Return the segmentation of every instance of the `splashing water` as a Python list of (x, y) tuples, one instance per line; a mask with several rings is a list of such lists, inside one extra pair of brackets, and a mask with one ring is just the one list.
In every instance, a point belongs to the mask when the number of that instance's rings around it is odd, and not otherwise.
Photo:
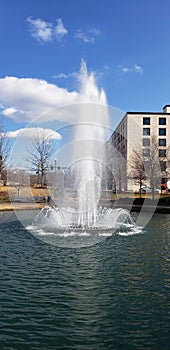
[[(109, 114), (107, 108), (107, 102), (105, 93), (103, 89), (99, 90), (95, 82), (95, 78), (94, 73), (88, 74), (87, 67), (84, 61), (82, 61), (80, 72), (81, 87), (80, 92), (83, 102), (89, 102), (80, 106), (80, 122), (77, 126), (74, 136), (75, 140), (80, 139), (79, 146), (78, 148), (76, 142), (73, 150), (75, 165), (75, 173), (76, 185), (78, 193), (78, 204), (77, 208), (78, 216), (78, 220), (77, 224), (83, 226), (94, 226), (97, 221), (97, 209), (99, 204), (101, 188), (102, 174), (102, 167), (106, 160), (105, 152), (106, 130), (104, 126), (107, 125), (109, 128)], [(101, 112), (100, 105), (106, 106)]]
[[(140, 228), (138, 231), (128, 211), (123, 209), (102, 208), (99, 204), (101, 193), (101, 187), (103, 170), (103, 166), (106, 162), (105, 145), (107, 134), (106, 129), (110, 127), (106, 96), (103, 89), (99, 90), (95, 82), (94, 73), (88, 74), (86, 63), (82, 61), (80, 73), (81, 86), (80, 93), (82, 97), (82, 102), (79, 107), (79, 121), (75, 129), (73, 147), (72, 151), (73, 155), (74, 185), (76, 189), (76, 204), (74, 208), (66, 207), (47, 207), (41, 210), (32, 225), (28, 227), (37, 237), (44, 236), (43, 240), (52, 244), (67, 246), (85, 246), (95, 244), (105, 237), (111, 236), (115, 232), (121, 235), (133, 234), (133, 232), (140, 233)], [(72, 239), (78, 236), (81, 240)], [(67, 236), (67, 242), (64, 240)], [(104, 106), (101, 110), (101, 105)]]
[(79, 213), (74, 208), (55, 208), (47, 207), (41, 210), (33, 224), (27, 228), (38, 238), (40, 238), (44, 241), (51, 244), (64, 247), (84, 247), (93, 245), (100, 242), (104, 239), (113, 235), (113, 233), (123, 236), (127, 236), (143, 232), (138, 226), (137, 228), (128, 211), (124, 209), (110, 209), (99, 207), (96, 213), (95, 224), (91, 225), (78, 225), (78, 221)]

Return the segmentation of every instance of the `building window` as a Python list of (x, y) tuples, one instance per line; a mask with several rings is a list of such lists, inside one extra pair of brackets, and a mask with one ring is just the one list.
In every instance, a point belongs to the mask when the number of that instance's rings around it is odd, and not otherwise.
[(160, 149), (159, 152), (159, 157), (166, 157), (166, 149)]
[(150, 146), (150, 138), (143, 138), (143, 146)]
[(143, 128), (143, 135), (150, 135), (150, 128)]
[(159, 139), (159, 146), (166, 146), (166, 139)]
[(166, 125), (166, 118), (162, 117), (160, 117), (159, 120), (159, 125)]
[(148, 157), (150, 156), (150, 149), (143, 149), (143, 156)]
[(143, 125), (150, 125), (150, 117), (143, 117)]
[(164, 161), (160, 161), (160, 164), (161, 172), (166, 171), (166, 162)]
[(166, 136), (166, 128), (159, 128), (159, 136)]

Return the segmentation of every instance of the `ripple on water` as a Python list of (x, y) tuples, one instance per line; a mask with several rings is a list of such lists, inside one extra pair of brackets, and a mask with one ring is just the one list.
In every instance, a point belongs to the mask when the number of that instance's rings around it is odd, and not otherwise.
[[(145, 234), (139, 234), (128, 237), (114, 235), (102, 241), (97, 245), (80, 249), (65, 249), (45, 244), (26, 231), (17, 221), (3, 222), (0, 228), (1, 285), (0, 290), (1, 313), (0, 322), (0, 348), (4, 350), (38, 349), (96, 349), (168, 349), (169, 345), (168, 292), (169, 271), (168, 266), (168, 239), (169, 225), (168, 216), (155, 216), (145, 230)], [(161, 230), (161, 220), (165, 221)]]

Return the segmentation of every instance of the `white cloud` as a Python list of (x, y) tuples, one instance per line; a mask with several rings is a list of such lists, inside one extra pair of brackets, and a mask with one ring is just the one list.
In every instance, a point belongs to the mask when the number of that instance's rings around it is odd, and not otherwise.
[(58, 87), (57, 85), (51, 84), (44, 80), (35, 79), (29, 78), (5, 77), (0, 79), (0, 102), (5, 108), (1, 113), (6, 116), (7, 116), (16, 121), (23, 121), (27, 122), (31, 121), (35, 118), (51, 110), (53, 110), (64, 105), (69, 105), (75, 103), (80, 102), (80, 95), (75, 91), (70, 92), (63, 88)]
[(130, 72), (130, 69), (126, 67), (122, 67), (122, 71), (126, 73), (126, 72)]
[(95, 37), (99, 35), (101, 33), (99, 29), (95, 28), (92, 28), (86, 31), (87, 32), (80, 30), (82, 29), (78, 29), (76, 33), (75, 34), (75, 38), (79, 39), (85, 42), (85, 43), (89, 43), (94, 44), (95, 42)]
[[(74, 91), (70, 92), (66, 89), (59, 87), (55, 84), (51, 84), (44, 80), (29, 78), (6, 77), (0, 79), (0, 102), (4, 107), (1, 112), (4, 116), (12, 119), (17, 122), (32, 123), (28, 126), (43, 126), (47, 127), (47, 122), (54, 122), (55, 126), (55, 130), (62, 125), (66, 123), (73, 123), (82, 121), (85, 115), (89, 114), (88, 122), (93, 119), (98, 122), (97, 113), (95, 117), (96, 110), (92, 113), (89, 112), (88, 106), (83, 105), (83, 114), (81, 103), (90, 105), (94, 103), (106, 105), (107, 104), (106, 97), (103, 89), (99, 89), (96, 84), (96, 80), (93, 72), (89, 74), (87, 70), (86, 63), (82, 60), (81, 65), (81, 69), (79, 73), (75, 72), (70, 73), (69, 75), (75, 76), (80, 79), (81, 83), (80, 92)], [(49, 127), (51, 129), (51, 123)]]
[(35, 19), (31, 18), (33, 17), (28, 17), (27, 20), (29, 24), (29, 29), (31, 33), (32, 36), (39, 41), (44, 42), (49, 42), (54, 40), (55, 38), (57, 41), (61, 41), (61, 40), (64, 36), (68, 34), (68, 31), (64, 26), (61, 18), (57, 19), (57, 25), (55, 26), (50, 22), (45, 21), (39, 18)]
[(4, 109), (2, 113), (3, 115), (8, 116), (9, 116), (17, 112), (17, 110), (15, 108), (11, 107)]
[(55, 28), (55, 35), (57, 40), (60, 41), (64, 36), (68, 34), (68, 31), (64, 26), (61, 18), (57, 19), (57, 26)]
[(94, 27), (90, 29), (89, 28), (89, 33), (94, 34), (96, 36), (101, 34), (101, 31), (98, 29)]
[(42, 135), (48, 138), (48, 137), (52, 139), (58, 139), (58, 140), (62, 139), (62, 136), (57, 132), (51, 129), (47, 129), (38, 127), (32, 127), (28, 128), (23, 128), (13, 131), (8, 131), (6, 134), (7, 137), (10, 138), (18, 138), (18, 137), (22, 139), (31, 139), (35, 137), (36, 136), (40, 136)]
[(134, 69), (135, 72), (138, 73), (143, 74), (143, 68), (140, 66), (135, 64)]
[(78, 77), (78, 73), (76, 72), (71, 72), (73, 73), (64, 74), (66, 73), (61, 73), (57, 75), (56, 75), (51, 76), (55, 79), (60, 78), (67, 79), (71, 77)]
[(61, 73), (57, 75), (55, 75), (51, 76), (55, 79), (58, 78), (62, 78), (66, 79), (69, 78), (70, 75), (69, 74)]
[[(89, 84), (87, 84), (86, 89), (81, 90), (79, 94), (77, 91), (69, 92), (67, 89), (61, 88), (54, 84), (49, 84), (47, 81), (38, 79), (26, 78), (8, 77), (0, 79), (0, 101), (5, 107), (0, 113), (16, 122), (30, 123), (33, 125), (38, 125), (42, 127), (43, 123), (49, 122), (72, 123), (80, 121), (80, 115), (82, 108), (79, 104), (84, 103), (105, 103), (105, 99), (103, 97), (103, 90), (98, 92), (98, 88), (95, 85), (91, 87), (94, 77), (91, 76)], [(87, 115), (89, 112), (89, 120), (93, 117), (93, 121), (98, 118), (94, 116), (95, 112), (94, 111), (91, 115), (87, 107)], [(86, 110), (86, 106), (83, 106), (84, 110)]]
[(52, 24), (41, 19), (40, 18), (34, 19), (32, 17), (28, 17), (27, 20), (29, 24), (30, 28), (31, 35), (36, 39), (40, 41), (49, 42), (47, 41), (52, 41), (53, 30), (52, 25)]
[(79, 29), (78, 30), (75, 35), (75, 38), (80, 39), (86, 43), (90, 43), (94, 44), (95, 40), (94, 37), (90, 36), (89, 36), (83, 32), (81, 31), (83, 30)]
[(138, 73), (142, 75), (143, 74), (143, 70), (142, 66), (136, 64), (135, 63), (133, 67), (121, 66), (120, 64), (119, 67), (120, 68), (122, 72), (127, 73)]

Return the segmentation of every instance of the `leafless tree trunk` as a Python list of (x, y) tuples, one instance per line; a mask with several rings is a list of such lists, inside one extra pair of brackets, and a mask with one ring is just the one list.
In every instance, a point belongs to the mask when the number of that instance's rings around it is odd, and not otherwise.
[(159, 153), (159, 149), (158, 138), (154, 135), (152, 135), (150, 141), (150, 148), (149, 146), (150, 152), (148, 156), (149, 157), (145, 157), (145, 166), (147, 173), (147, 175), (150, 181), (150, 183), (152, 194), (152, 199), (154, 199), (155, 195), (155, 189), (157, 185), (158, 181), (160, 184), (161, 175), (161, 171)]
[(144, 165), (144, 162), (145, 160), (143, 156), (142, 151), (141, 149), (135, 150), (134, 148), (133, 152), (132, 157), (130, 160), (131, 175), (137, 184), (139, 184), (140, 198), (141, 196), (141, 188), (143, 184), (146, 179), (146, 173)]
[(10, 142), (5, 133), (4, 130), (2, 123), (0, 121), (0, 180), (2, 180), (6, 185), (7, 177), (7, 169), (6, 171), (7, 161), (10, 154)]
[(45, 175), (48, 168), (50, 159), (51, 159), (54, 154), (54, 145), (52, 139), (53, 138), (49, 135), (45, 134), (45, 132), (38, 132), (37, 130), (37, 135), (31, 140), (31, 144), (29, 148), (27, 149), (29, 156), (27, 160), (31, 165), (32, 166), (32, 170), (36, 171), (39, 180), (42, 187), (45, 185)]
[(155, 193), (155, 189), (159, 183), (160, 185), (161, 183), (161, 178), (164, 173), (168, 174), (168, 170), (170, 167), (170, 153), (168, 148), (164, 148), (165, 154), (161, 155), (160, 150), (163, 149), (159, 147), (158, 140), (157, 136), (153, 135), (152, 135), (150, 139), (149, 153), (147, 155), (143, 154), (142, 149), (136, 150), (133, 151), (132, 159), (130, 160), (130, 164), (132, 175), (133, 177), (140, 186), (140, 193), (141, 191), (141, 187), (144, 181), (148, 180), (150, 183), (152, 195), (152, 199), (154, 199)]
[(112, 164), (112, 170), (114, 178), (116, 184), (116, 188), (121, 192), (124, 188), (125, 191), (127, 179), (127, 162), (126, 158), (123, 157), (120, 153), (115, 150), (114, 155), (113, 153)]

